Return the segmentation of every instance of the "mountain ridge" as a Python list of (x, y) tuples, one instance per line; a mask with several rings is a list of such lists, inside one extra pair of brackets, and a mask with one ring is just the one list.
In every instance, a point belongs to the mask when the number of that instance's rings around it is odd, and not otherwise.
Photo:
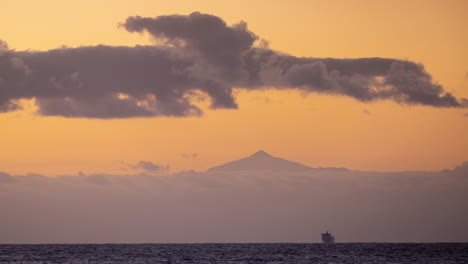
[(217, 166), (208, 169), (207, 172), (223, 172), (246, 171), (278, 171), (301, 172), (323, 170), (350, 171), (346, 168), (324, 167), (315, 168), (304, 165), (300, 163), (273, 156), (262, 150), (260, 150), (249, 156), (236, 160)]

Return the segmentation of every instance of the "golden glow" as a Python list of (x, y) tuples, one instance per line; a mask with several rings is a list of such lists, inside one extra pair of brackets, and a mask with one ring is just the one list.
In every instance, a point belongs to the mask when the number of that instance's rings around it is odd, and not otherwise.
[[(240, 110), (206, 110), (204, 117), (176, 118), (148, 118), (101, 120), (33, 116), (30, 111), (0, 114), (1, 129), (0, 146), (0, 170), (14, 174), (32, 172), (50, 175), (69, 174), (78, 172), (129, 173), (122, 169), (121, 161), (132, 164), (142, 159), (171, 165), (172, 171), (187, 169), (202, 170), (215, 165), (245, 156), (262, 149), (272, 154), (312, 166), (339, 166), (363, 170), (434, 170), (452, 167), (468, 159), (468, 117), (463, 116), (467, 109), (440, 109), (418, 106), (402, 106), (389, 102), (361, 103), (348, 98), (311, 94), (306, 96), (290, 91), (264, 91), (248, 92), (240, 90), (236, 93)], [(357, 57), (387, 57), (412, 60), (423, 63), (436, 80), (458, 97), (468, 97), (468, 66), (467, 1), (288, 1), (195, 1), (40, 1), (2, 0), (0, 12), (0, 37), (16, 50), (47, 50), (65, 45), (73, 47), (98, 44), (121, 45), (152, 44), (147, 35), (130, 34), (116, 26), (130, 15), (153, 16), (178, 13), (186, 14), (196, 11), (210, 13), (221, 17), (231, 24), (244, 19), (252, 31), (271, 42), (270, 48), (299, 56), (350, 58)], [(200, 153), (198, 158), (190, 159), (182, 157), (182, 153)]]

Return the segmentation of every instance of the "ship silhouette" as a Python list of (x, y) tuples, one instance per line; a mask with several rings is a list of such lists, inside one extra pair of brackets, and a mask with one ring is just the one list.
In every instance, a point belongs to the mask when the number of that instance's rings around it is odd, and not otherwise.
[(332, 234), (327, 231), (326, 233), (322, 233), (321, 236), (322, 234), (322, 242), (325, 243), (333, 243), (335, 242), (335, 238)]

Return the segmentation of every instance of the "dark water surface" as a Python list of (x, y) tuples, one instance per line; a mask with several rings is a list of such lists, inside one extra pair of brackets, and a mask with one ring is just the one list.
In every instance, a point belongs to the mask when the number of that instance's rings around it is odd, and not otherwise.
[(418, 263), (468, 263), (468, 243), (442, 243), (420, 244), (378, 243), (340, 243), (331, 245), (321, 244), (114, 244), (38, 245), (0, 245), (0, 263), (120, 263), (266, 263)]

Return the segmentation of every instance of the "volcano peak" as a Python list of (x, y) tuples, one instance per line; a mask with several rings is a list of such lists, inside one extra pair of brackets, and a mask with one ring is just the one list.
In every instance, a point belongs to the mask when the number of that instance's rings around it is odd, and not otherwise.
[(258, 151), (250, 156), (251, 157), (255, 158), (256, 157), (261, 158), (270, 157), (274, 157), (272, 156), (266, 152), (262, 150), (261, 150), (259, 151)]
[(261, 150), (247, 157), (237, 160), (218, 166), (209, 169), (209, 171), (307, 171), (313, 169), (300, 163), (290, 161), (280, 158), (272, 156), (266, 152)]

